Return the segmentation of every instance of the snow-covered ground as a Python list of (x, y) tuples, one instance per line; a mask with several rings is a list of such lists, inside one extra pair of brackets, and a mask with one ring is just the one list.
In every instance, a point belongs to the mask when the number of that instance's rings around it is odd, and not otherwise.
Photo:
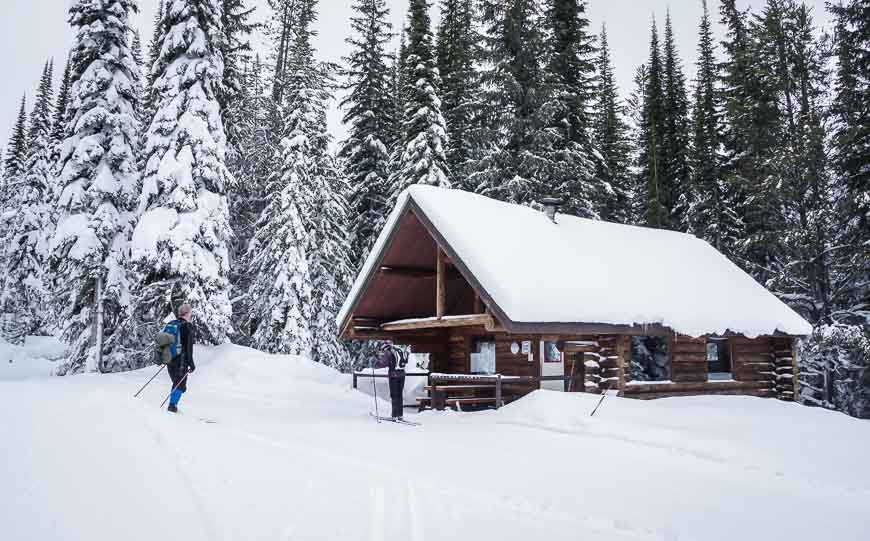
[(122, 374), (0, 379), (0, 539), (6, 540), (384, 540), (762, 540), (870, 540), (870, 423), (839, 414), (776, 401), (741, 397), (700, 397), (647, 402), (609, 398), (591, 419), (597, 396), (540, 391), (497, 412), (412, 414), (424, 426), (378, 425), (369, 415), (371, 398), (350, 388), (350, 378), (301, 359), (269, 355), (230, 345), (197, 349), (198, 365), (177, 417), (157, 408), (169, 388), (165, 374), (137, 400), (131, 396), (155, 369)]

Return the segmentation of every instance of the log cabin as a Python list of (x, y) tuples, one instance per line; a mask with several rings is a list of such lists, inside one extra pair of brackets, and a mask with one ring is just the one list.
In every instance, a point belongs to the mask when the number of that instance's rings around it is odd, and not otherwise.
[[(544, 212), (462, 191), (414, 185), (402, 194), (361, 270), (336, 320), (344, 340), (387, 340), (428, 355), (429, 383), (426, 396), (419, 397), (420, 407), (498, 406), (541, 388), (571, 392), (601, 393), (612, 389), (621, 396), (644, 399), (705, 394), (734, 394), (795, 400), (797, 380), (795, 339), (812, 331), (805, 320), (706, 242), (688, 234), (581, 218), (558, 213), (554, 201), (547, 201)], [(644, 364), (632, 357), (642, 350)]]

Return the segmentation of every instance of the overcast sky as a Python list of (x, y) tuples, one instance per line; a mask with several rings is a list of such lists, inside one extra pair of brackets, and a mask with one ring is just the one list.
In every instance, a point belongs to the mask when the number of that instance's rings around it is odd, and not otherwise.
[[(46, 59), (54, 56), (58, 80), (73, 36), (67, 22), (66, 8), (71, 0), (0, 0), (0, 48), (4, 53), (0, 58), (0, 72), (4, 79), (0, 85), (0, 148), (6, 145), (18, 108), (21, 95), (26, 91), (30, 108), (42, 65)], [(625, 94), (630, 90), (633, 71), (647, 58), (650, 19), (654, 15), (663, 24), (666, 10), (670, 7), (676, 38), (689, 81), (694, 77), (697, 40), (697, 27), (701, 12), (701, 0), (590, 0), (589, 13), (593, 28), (597, 34), (602, 23), (606, 23), (618, 81)], [(351, 0), (320, 0), (318, 51), (322, 59), (337, 61), (348, 51), (344, 39), (348, 33)], [(151, 25), (158, 0), (140, 0), (140, 13), (135, 20), (146, 44), (151, 34)], [(405, 17), (408, 0), (387, 0), (395, 30), (399, 30)], [(813, 7), (817, 25), (827, 25), (829, 20), (822, 0), (807, 0)], [(331, 130), (340, 139), (345, 132), (340, 123), (338, 110), (330, 115)], [(258, 17), (266, 17), (266, 0), (249, 0), (249, 5), (258, 6)], [(718, 0), (708, 0), (714, 21), (718, 21)], [(737, 2), (742, 5), (763, 5), (763, 0)], [(433, 17), (437, 21), (437, 1), (433, 1)], [(720, 30), (716, 23), (717, 36)]]

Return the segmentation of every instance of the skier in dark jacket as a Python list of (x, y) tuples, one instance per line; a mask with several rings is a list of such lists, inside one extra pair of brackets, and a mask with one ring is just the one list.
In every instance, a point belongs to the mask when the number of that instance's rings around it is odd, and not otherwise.
[(405, 367), (407, 363), (407, 356), (400, 350), (390, 344), (385, 342), (382, 346), (381, 351), (382, 352), (380, 360), (374, 367), (379, 368), (388, 367), (388, 377), (390, 394), (392, 405), (392, 417), (395, 419), (402, 419), (403, 415), (403, 392), (405, 381)]
[(192, 312), (192, 307), (185, 303), (178, 308), (178, 318), (181, 322), (179, 339), (180, 345), (179, 353), (172, 360), (167, 368), (172, 381), (173, 390), (170, 396), (168, 411), (177, 412), (177, 406), (182, 396), (186, 392), (188, 380), (187, 375), (195, 370), (195, 366), (193, 358), (193, 345), (195, 337), (195, 328), (191, 322)]

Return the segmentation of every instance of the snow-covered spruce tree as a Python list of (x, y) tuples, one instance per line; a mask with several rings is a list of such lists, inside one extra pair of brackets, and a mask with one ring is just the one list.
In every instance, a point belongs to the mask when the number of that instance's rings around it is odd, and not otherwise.
[(628, 179), (627, 183), (630, 188), (627, 215), (627, 223), (636, 224), (644, 224), (645, 208), (645, 187), (642, 183), (644, 179), (641, 174), (643, 162), (641, 156), (646, 149), (645, 113), (646, 95), (649, 86), (648, 79), (649, 73), (646, 64), (642, 64), (635, 69), (632, 90), (625, 103), (626, 115), (629, 126), (629, 159)]
[(244, 0), (223, 0), (223, 14), (222, 23), (225, 35), (221, 52), (224, 63), (224, 71), (218, 99), (223, 114), (224, 124), (229, 153), (238, 153), (242, 116), (246, 113), (240, 109), (245, 81), (243, 67), (252, 50), (249, 39), (250, 35), (257, 26), (250, 21), (256, 8), (247, 8)]
[(442, 83), (441, 87), (442, 111), (448, 131), (447, 162), (451, 175), (451, 183), (457, 188), (475, 192), (475, 187), (470, 181), (468, 167), (480, 145), (476, 141), (481, 106), (479, 76), (475, 63), (479, 53), (480, 39), (475, 23), (475, 2), (471, 0), (442, 0), (440, 25), (438, 29), (436, 49), (438, 70)]
[(234, 293), (233, 308), (233, 323), (236, 334), (232, 336), (234, 343), (250, 344), (250, 330), (246, 324), (249, 307), (258, 301), (247, 294), (252, 277), (248, 272), (244, 260), (255, 231), (256, 224), (266, 204), (266, 184), (274, 169), (275, 150), (280, 140), (280, 134), (274, 127), (276, 122), (275, 107), (268, 84), (263, 75), (263, 65), (257, 55), (252, 61), (244, 63), (242, 93), (236, 105), (239, 121), (236, 125), (237, 148), (227, 156), (227, 165), (235, 180), (230, 199), (230, 222), (234, 235), (231, 252), (233, 262), (230, 278)]
[[(312, 324), (320, 307), (314, 302), (313, 276), (315, 253), (323, 247), (313, 226), (314, 215), (326, 209), (318, 207), (324, 192), (331, 188), (328, 178), (332, 171), (328, 148), (330, 139), (326, 129), (326, 103), (329, 98), (329, 84), (323, 68), (315, 60), (311, 41), (315, 34), (312, 26), (316, 19), (316, 0), (301, 0), (294, 5), (290, 15), (294, 23), (292, 44), (287, 51), (282, 96), (286, 103), (280, 107), (283, 117), (279, 159), (282, 166), (274, 175), (266, 191), (271, 195), (269, 203), (258, 221), (256, 233), (251, 244), (249, 274), (253, 277), (248, 294), (258, 302), (251, 304), (249, 315), (253, 346), (261, 350), (315, 357), (314, 328)], [(330, 272), (327, 262), (318, 266), (318, 273)]]
[(541, 109), (546, 100), (545, 69), (543, 64), (546, 60), (543, 38), (544, 23), (538, 2), (531, 0), (483, 0), (479, 3), (482, 32), (481, 69), (482, 96), (486, 106), (486, 115), (482, 120), (479, 157), (473, 161), (470, 180), (480, 193), (502, 200), (515, 203), (531, 204), (550, 191), (541, 183), (539, 174), (546, 165), (546, 148), (545, 129)]
[(140, 107), (144, 127), (148, 127), (154, 115), (154, 110), (156, 97), (154, 93), (154, 84), (156, 76), (153, 69), (160, 55), (161, 37), (166, 31), (164, 24), (164, 17), (166, 0), (158, 0), (157, 10), (154, 17), (151, 37), (148, 44), (147, 55), (143, 58), (144, 64), (143, 75), (144, 75), (142, 103)]
[(859, 418), (870, 418), (870, 330), (865, 326), (842, 324), (833, 324), (818, 326), (809, 338), (803, 341), (800, 350), (800, 399), (801, 403), (837, 410)]
[[(9, 182), (23, 172), (28, 152), (27, 125), (26, 96), (22, 96), (20, 107), (6, 151), (4, 162), (4, 178)], [(8, 199), (5, 197), (0, 201), (0, 205), (5, 205)]]
[(603, 219), (627, 224), (630, 219), (630, 200), (632, 189), (629, 177), (630, 157), (630, 144), (628, 128), (624, 118), (625, 108), (619, 95), (619, 89), (616, 83), (607, 37), (606, 28), (602, 25), (599, 43), (599, 53), (596, 66), (597, 78), (593, 123), (594, 143), (603, 158), (597, 162), (597, 177), (611, 186), (613, 193), (607, 200), (600, 214)]
[(692, 124), (693, 141), (689, 160), (692, 172), (691, 190), (682, 190), (686, 197), (682, 228), (706, 240), (718, 250), (728, 256), (732, 255), (743, 234), (742, 224), (733, 187), (722, 177), (722, 122), (720, 98), (718, 89), (719, 73), (707, 3), (703, 0), (703, 13), (699, 28), (698, 69), (695, 85)]
[(390, 103), (389, 117), (392, 121), (389, 132), (386, 136), (385, 143), (388, 148), (396, 149), (402, 140), (403, 118), (406, 102), (405, 95), (407, 76), (407, 33), (404, 27), (401, 33), (398, 51), (393, 56), (390, 63), (388, 84), (391, 90), (392, 99)]
[(387, 205), (388, 209), (393, 207), (400, 193), (409, 186), (416, 184), (450, 187), (446, 156), (447, 140), (447, 130), (441, 111), (441, 101), (437, 93), (441, 83), (435, 63), (427, 0), (411, 0), (409, 5), (403, 97), (405, 104), (401, 132), (401, 138), (396, 147), (392, 161), (392, 173), (389, 180), (390, 190)]
[(835, 304), (837, 321), (870, 327), (870, 259), (867, 255), (867, 243), (870, 238), (870, 4), (860, 0), (849, 0), (838, 5), (828, 4), (829, 8), (836, 21), (835, 48), (837, 59), (836, 79), (831, 114), (833, 123), (832, 158), (839, 193), (835, 245), (844, 247), (831, 253), (835, 268), (832, 272), (834, 282), (840, 284), (844, 294)]
[(339, 154), (345, 166), (345, 174), (351, 189), (350, 206), (351, 218), (350, 237), (354, 268), (358, 268), (366, 258), (388, 212), (386, 201), (389, 194), (388, 177), (390, 137), (394, 126), (390, 113), (392, 109), (389, 81), (388, 55), (385, 48), (391, 39), (391, 25), (388, 21), (388, 9), (384, 0), (355, 0), (353, 7), (355, 14), (351, 19), (352, 36), (347, 40), (352, 52), (344, 59), (347, 94), (341, 104), (345, 111), (343, 122), (349, 126), (349, 135), (341, 146)]
[(28, 334), (45, 333), (50, 322), (46, 308), (47, 293), (44, 284), (44, 272), (47, 253), (47, 238), (52, 227), (51, 212), (52, 181), (50, 155), (51, 120), (52, 116), (52, 65), (49, 61), (44, 67), (38, 88), (27, 136), (27, 154), (26, 161), (17, 181), (9, 187), (9, 198), (6, 209), (14, 209), (14, 213), (4, 213), (2, 244), (5, 251), (0, 272), (0, 311), (11, 323), (5, 326), (4, 332), (10, 340), (20, 341)]
[(102, 286), (103, 326), (104, 345), (118, 342), (111, 339), (126, 313), (129, 297), (126, 268), (128, 264), (128, 239), (132, 229), (139, 178), (136, 161), (140, 127), (136, 113), (136, 103), (139, 97), (139, 70), (128, 40), (131, 15), (137, 11), (136, 0), (77, 0), (70, 8), (70, 23), (76, 32), (71, 59), (71, 83), (68, 124), (61, 154), (58, 226), (51, 242), (50, 271), (54, 300), (60, 309), (64, 340), (69, 344), (68, 357), (57, 373), (124, 370), (131, 367), (124, 355), (116, 355), (108, 348), (103, 348), (104, 366), (97, 366), (93, 326), (97, 300), (97, 283)]
[[(68, 121), (67, 114), (68, 104), (70, 99), (71, 81), (71, 69), (72, 57), (69, 55), (66, 62), (56, 100), (54, 110), (54, 114), (52, 122), (52, 143), (58, 146), (57, 151), (59, 154), (59, 145), (63, 140), (66, 127)], [(58, 154), (55, 158), (55, 163), (57, 160)]]
[(651, 31), (650, 54), (647, 65), (643, 104), (641, 109), (638, 127), (636, 164), (638, 209), (642, 224), (658, 228), (669, 228), (671, 224), (671, 211), (673, 207), (673, 192), (664, 167), (664, 146), (666, 126), (665, 116), (664, 69), (656, 24), (653, 19)]
[(681, 195), (690, 192), (690, 172), (688, 159), (690, 136), (690, 126), (688, 114), (688, 98), (686, 92), (685, 78), (674, 38), (670, 14), (668, 10), (665, 25), (665, 41), (663, 49), (663, 72), (664, 112), (663, 123), (664, 130), (662, 141), (663, 160), (661, 164), (663, 174), (661, 178), (667, 185), (665, 193), (669, 194), (666, 204), (670, 212), (669, 228), (680, 230), (685, 222), (683, 218), (688, 206), (687, 201), (681, 201)]
[(727, 30), (721, 43), (724, 53), (722, 68), (723, 142), (725, 154), (723, 174), (734, 195), (734, 205), (745, 227), (745, 232), (733, 255), (738, 262), (758, 280), (765, 282), (770, 278), (770, 273), (761, 271), (771, 265), (770, 248), (781, 234), (782, 229), (773, 192), (764, 188), (764, 179), (772, 179), (774, 174), (771, 167), (770, 152), (780, 141), (780, 121), (773, 77), (775, 73), (762, 66), (757, 22), (736, 7), (735, 0), (720, 0), (721, 25)]
[(546, 123), (543, 166), (538, 175), (542, 185), (540, 195), (559, 195), (565, 198), (564, 212), (585, 217), (598, 217), (607, 204), (607, 200), (615, 195), (613, 188), (596, 175), (600, 153), (595, 147), (592, 135), (593, 124), (591, 110), (594, 98), (595, 49), (593, 36), (588, 31), (589, 22), (586, 13), (586, 0), (550, 0), (544, 18), (547, 30), (544, 46), (549, 60), (545, 73), (547, 99), (541, 110), (542, 121)]
[(158, 49), (160, 53), (152, 69), (155, 115), (147, 132), (144, 153), (146, 161), (139, 204), (140, 217), (132, 235), (132, 258), (138, 282), (132, 295), (130, 316), (123, 333), (136, 364), (145, 362), (154, 329), (183, 301), (193, 303), (198, 342), (217, 344), (225, 341), (231, 328), (228, 275), (229, 263), (228, 243), (231, 237), (226, 190), (233, 181), (225, 166), (225, 139), (217, 97), (223, 74), (221, 4), (216, 0), (175, 0), (165, 6)]

